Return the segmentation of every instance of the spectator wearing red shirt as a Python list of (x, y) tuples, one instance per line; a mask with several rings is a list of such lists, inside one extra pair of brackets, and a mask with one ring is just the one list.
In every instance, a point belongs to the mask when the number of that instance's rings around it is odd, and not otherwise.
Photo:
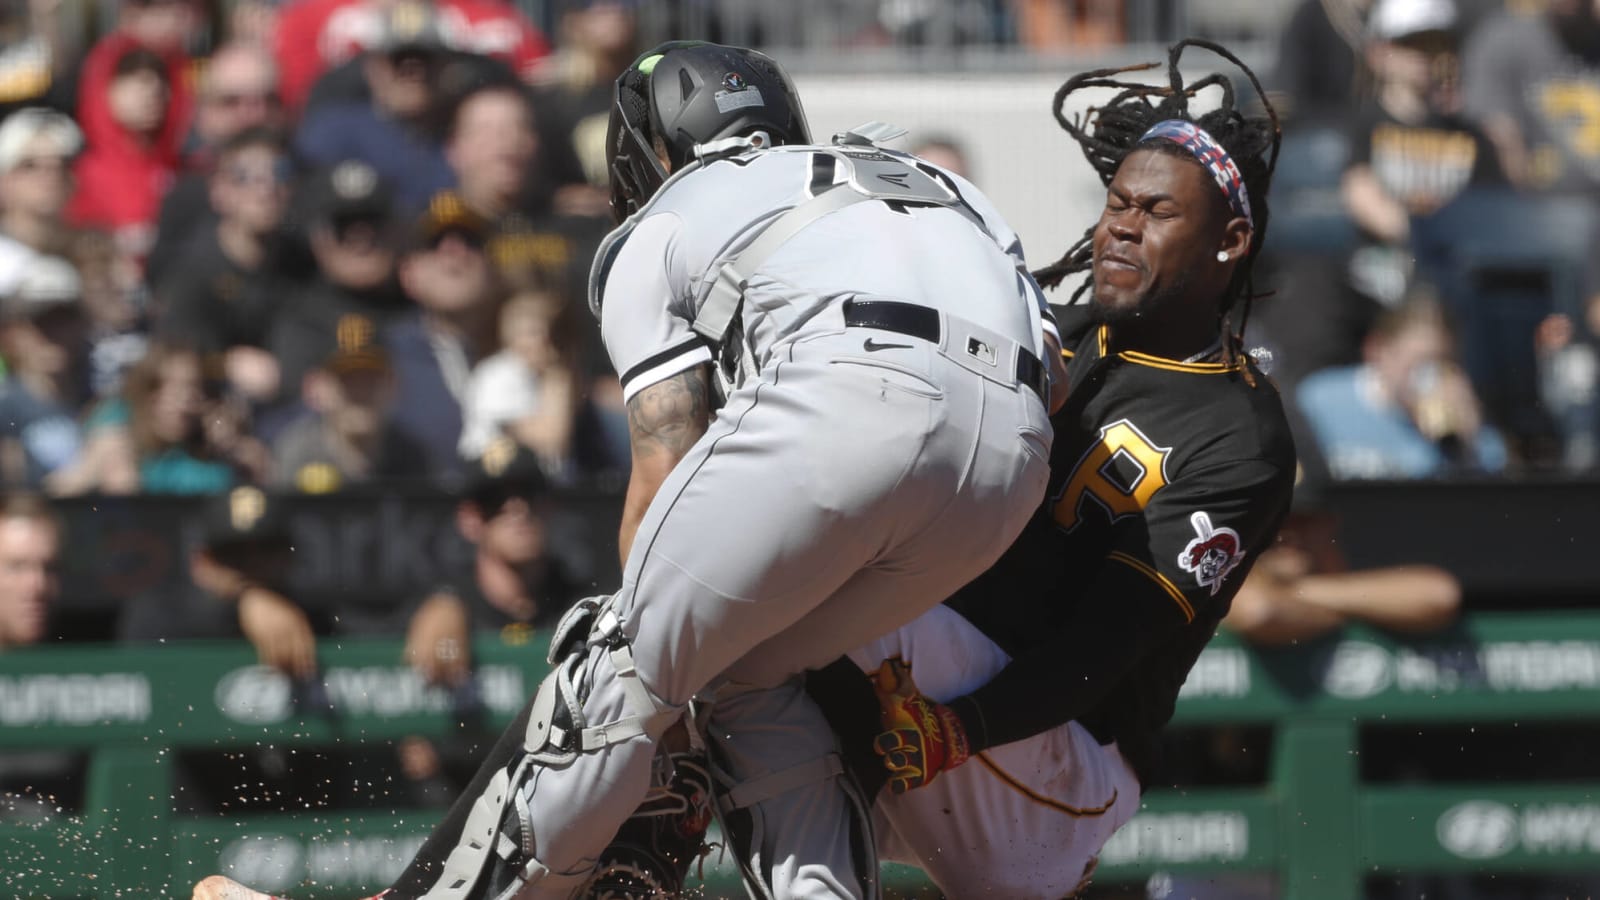
[(166, 57), (129, 40), (103, 70), (89, 68), (96, 60), (86, 65), (79, 111), (87, 147), (75, 166), (77, 189), (67, 208), (67, 222), (80, 227), (101, 227), (113, 233), (122, 252), (141, 258), (152, 246), (160, 201), (174, 178), (186, 125), (189, 97)]
[[(387, 4), (376, 0), (296, 0), (280, 12), (274, 49), (280, 66), (284, 101), (291, 110), (299, 110), (320, 75), (370, 49), (383, 31), (381, 24)], [(446, 44), (454, 49), (476, 53), (505, 62), (525, 78), (550, 50), (545, 38), (512, 4), (491, 0), (439, 0), (434, 4)]]
[[(77, 223), (120, 227), (131, 222), (142, 224), (153, 220), (161, 191), (144, 184), (131, 188), (119, 187), (115, 172), (129, 168), (118, 160), (147, 157), (171, 170), (190, 124), (193, 106), (192, 65), (186, 49), (201, 20), (194, 0), (121, 0), (116, 26), (85, 55), (78, 77), (77, 118), (86, 135), (88, 149), (79, 172), (80, 197), (72, 214)], [(166, 95), (165, 112), (157, 130), (138, 143), (131, 140), (114, 116), (107, 98), (119, 66), (133, 49), (142, 49), (154, 54), (165, 74)], [(107, 201), (99, 195), (114, 195)]]

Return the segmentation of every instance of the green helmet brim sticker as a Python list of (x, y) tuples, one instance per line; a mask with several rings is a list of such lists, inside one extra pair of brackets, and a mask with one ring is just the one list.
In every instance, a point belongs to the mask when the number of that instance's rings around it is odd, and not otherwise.
[(638, 71), (646, 75), (651, 75), (654, 69), (664, 57), (664, 54), (656, 54), (648, 57), (641, 60), (636, 67)]

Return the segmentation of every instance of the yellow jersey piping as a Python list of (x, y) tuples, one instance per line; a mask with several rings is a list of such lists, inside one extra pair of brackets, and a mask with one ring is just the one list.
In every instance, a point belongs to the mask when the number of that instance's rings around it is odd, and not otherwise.
[(1195, 615), (1193, 607), (1181, 590), (1159, 571), (1141, 560), (1122, 552), (1118, 551), (1108, 554), (1108, 559), (1121, 562), (1152, 579), (1171, 596), (1183, 612), (1187, 622), (1193, 622)]

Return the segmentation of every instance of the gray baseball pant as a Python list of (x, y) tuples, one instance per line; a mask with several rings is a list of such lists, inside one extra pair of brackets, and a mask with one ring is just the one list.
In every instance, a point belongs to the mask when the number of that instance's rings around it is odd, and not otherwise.
[[(1014, 539), (1043, 497), (1051, 428), (1040, 398), (1015, 382), (1006, 353), (998, 366), (962, 356), (972, 329), (946, 325), (941, 347), (893, 332), (840, 326), (781, 347), (756, 379), (732, 393), (708, 431), (668, 477), (640, 524), (613, 607), (631, 647), (636, 676), (659, 706), (680, 713), (696, 697), (712, 703), (708, 738), (737, 781), (776, 784), (832, 753), (835, 739), (819, 711), (800, 689), (795, 677), (915, 618), (986, 569)], [(666, 726), (658, 716), (648, 733), (580, 755), (567, 766), (534, 766), (512, 802), (525, 804), (532, 877), (516, 897), (567, 898), (583, 881), (614, 833), (645, 795), (657, 739)], [(756, 863), (774, 896), (782, 898), (862, 898), (877, 889), (858, 883), (850, 827), (850, 801), (836, 774), (757, 793), (748, 811), (756, 823)], [(590, 724), (614, 722), (638, 713), (606, 647), (595, 646), (582, 664), (590, 690), (582, 712)], [(987, 346), (1014, 347), (990, 334), (980, 334)]]

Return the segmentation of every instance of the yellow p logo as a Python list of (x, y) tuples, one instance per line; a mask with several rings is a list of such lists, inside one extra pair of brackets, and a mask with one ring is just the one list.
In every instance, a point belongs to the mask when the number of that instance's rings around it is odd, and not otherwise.
[[(1112, 521), (1141, 512), (1157, 492), (1169, 482), (1163, 466), (1172, 449), (1158, 447), (1129, 420), (1122, 419), (1102, 427), (1099, 441), (1091, 446), (1075, 467), (1064, 489), (1052, 508), (1053, 517), (1064, 529), (1071, 530), (1080, 522), (1083, 502), (1091, 497), (1103, 507)], [(1130, 478), (1120, 476), (1111, 465), (1119, 456), (1132, 463), (1137, 470)]]

